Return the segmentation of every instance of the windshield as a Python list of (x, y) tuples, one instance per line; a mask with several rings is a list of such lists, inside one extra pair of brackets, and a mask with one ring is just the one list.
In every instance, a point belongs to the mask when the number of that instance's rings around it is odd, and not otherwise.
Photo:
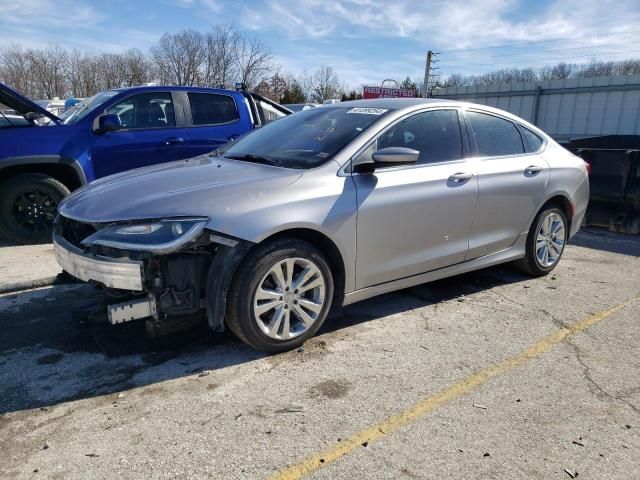
[(386, 109), (337, 107), (306, 110), (286, 117), (274, 122), (235, 142), (224, 153), (224, 157), (250, 161), (261, 160), (283, 167), (304, 169), (316, 167), (324, 163), (377, 120), (390, 111)]
[(114, 91), (105, 91), (88, 98), (76, 104), (71, 108), (65, 111), (60, 117), (63, 124), (72, 124), (86, 117), (90, 113), (102, 105), (102, 104), (120, 92)]

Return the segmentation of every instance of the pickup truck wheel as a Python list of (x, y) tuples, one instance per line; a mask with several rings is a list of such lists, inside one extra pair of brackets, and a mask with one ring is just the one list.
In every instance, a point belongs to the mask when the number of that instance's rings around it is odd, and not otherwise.
[(520, 270), (532, 276), (542, 276), (547, 274), (555, 268), (561, 257), (568, 238), (568, 223), (565, 213), (557, 207), (551, 207), (539, 213), (533, 223), (527, 236), (525, 257), (515, 262), (515, 266)]
[(331, 305), (334, 290), (332, 274), (327, 262), (320, 251), (305, 241), (283, 238), (257, 247), (249, 253), (237, 271), (228, 294), (226, 322), (230, 329), (242, 340), (257, 349), (272, 353), (284, 351), (298, 347), (315, 334), (323, 324)]
[(45, 243), (51, 241), (53, 223), (57, 213), (57, 204), (70, 193), (69, 189), (59, 181), (46, 175), (33, 173), (18, 175), (7, 180), (0, 185), (0, 233), (11, 241), (23, 244)]

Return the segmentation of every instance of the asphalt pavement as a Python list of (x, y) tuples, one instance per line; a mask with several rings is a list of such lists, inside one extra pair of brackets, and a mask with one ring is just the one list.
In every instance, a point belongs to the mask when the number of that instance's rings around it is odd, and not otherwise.
[[(100, 295), (87, 285), (63, 285), (0, 295), (0, 478), (38, 479), (293, 478), (376, 478), (439, 479), (446, 478), (623, 479), (640, 478), (640, 238), (597, 231), (580, 232), (551, 276), (531, 279), (505, 265), (393, 293), (333, 311), (320, 333), (300, 350), (269, 356), (253, 351), (228, 334), (214, 334), (201, 327), (154, 342), (145, 337), (143, 324), (135, 323), (114, 327), (89, 321)], [(8, 246), (0, 248), (0, 258), (14, 258)]]

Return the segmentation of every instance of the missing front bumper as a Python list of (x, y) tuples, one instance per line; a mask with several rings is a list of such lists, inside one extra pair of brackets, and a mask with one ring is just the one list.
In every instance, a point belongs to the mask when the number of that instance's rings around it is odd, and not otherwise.
[(74, 277), (87, 282), (92, 281), (97, 282), (107, 287), (111, 288), (134, 291), (143, 291), (143, 269), (142, 262), (138, 261), (114, 259), (86, 254), (66, 240), (57, 233), (53, 234), (53, 242), (56, 259), (64, 270)]

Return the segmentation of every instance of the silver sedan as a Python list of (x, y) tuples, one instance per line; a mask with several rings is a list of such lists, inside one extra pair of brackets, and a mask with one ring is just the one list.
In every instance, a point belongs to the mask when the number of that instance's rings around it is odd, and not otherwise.
[(94, 282), (104, 287), (111, 324), (145, 318), (151, 332), (162, 333), (205, 319), (216, 332), (227, 326), (252, 347), (272, 352), (294, 348), (319, 331), (332, 305), (346, 305), (383, 293), (506, 262), (531, 275), (546, 275), (558, 264), (568, 239), (579, 230), (589, 197), (587, 165), (533, 125), (498, 109), (459, 102), (407, 99), (346, 102), (301, 112), (266, 126), (206, 156), (135, 170), (100, 180), (72, 194), (61, 205), (54, 238), (57, 259), (65, 270), (81, 280)]

